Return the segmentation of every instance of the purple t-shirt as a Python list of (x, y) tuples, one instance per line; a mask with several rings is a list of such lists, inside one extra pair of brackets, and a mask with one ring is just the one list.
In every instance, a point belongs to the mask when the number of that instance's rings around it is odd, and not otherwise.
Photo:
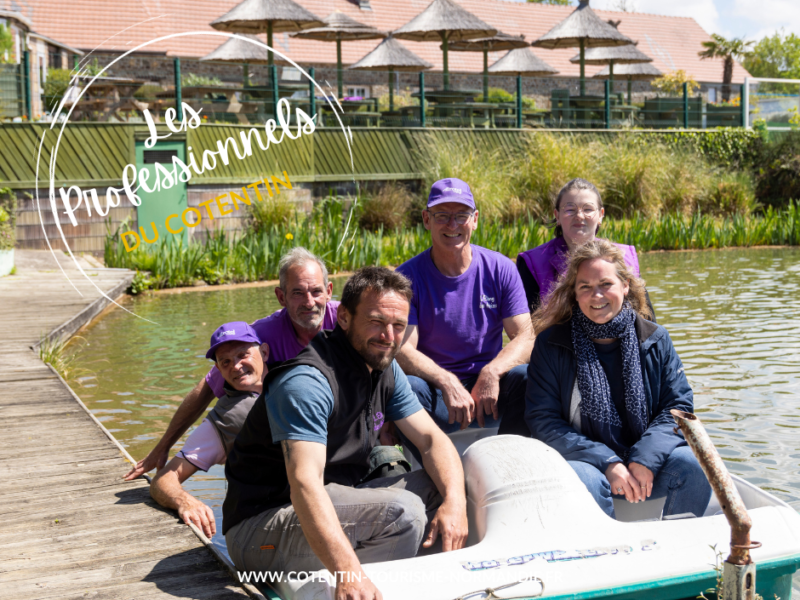
[(503, 340), (503, 319), (529, 313), (522, 281), (514, 263), (502, 254), (472, 244), (472, 261), (466, 272), (456, 277), (446, 277), (434, 265), (429, 248), (396, 269), (411, 280), (413, 293), (408, 324), (418, 326), (419, 339), (417, 349), (443, 368), (462, 378), (476, 374), (501, 351)]
[[(278, 362), (282, 362), (296, 357), (304, 348), (298, 341), (290, 318), (286, 309), (282, 308), (269, 316), (258, 320), (251, 324), (262, 343), (268, 343), (269, 349), (268, 366)], [(223, 388), (224, 379), (215, 365), (206, 376), (206, 381), (218, 399), (224, 394)], [(328, 330), (334, 329), (337, 321), (337, 311), (340, 303), (336, 301), (327, 302), (322, 328)]]

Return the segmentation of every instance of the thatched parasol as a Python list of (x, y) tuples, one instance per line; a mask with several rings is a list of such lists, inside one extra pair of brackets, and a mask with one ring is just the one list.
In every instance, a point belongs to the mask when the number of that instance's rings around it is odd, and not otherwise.
[(542, 60), (537, 57), (529, 48), (519, 48), (510, 51), (489, 68), (489, 73), (502, 74), (510, 74), (528, 76), (540, 76), (557, 74), (559, 71), (552, 67)]
[[(596, 65), (609, 65), (609, 80), (613, 83), (615, 65), (645, 63), (651, 62), (654, 60), (636, 48), (634, 44), (614, 47), (598, 47), (587, 50), (585, 54), (585, 64)], [(576, 63), (580, 61), (580, 56), (574, 56), (569, 62)]]
[(497, 30), (461, 7), (452, 0), (434, 0), (424, 11), (394, 32), (395, 38), (421, 42), (430, 41), (441, 41), (443, 53), (443, 79), (444, 89), (449, 89), (448, 48), (450, 42), (488, 37), (497, 34)]
[(349, 67), (349, 69), (359, 70), (380, 71), (389, 70), (389, 105), (390, 111), (394, 111), (393, 77), (395, 71), (408, 72), (417, 72), (431, 68), (434, 66), (422, 59), (409, 50), (390, 35), (384, 40), (372, 51), (356, 63)]
[(450, 51), (462, 51), (483, 52), (483, 96), (485, 101), (488, 96), (488, 52), (493, 51), (512, 50), (518, 48), (523, 48), (531, 45), (524, 40), (524, 35), (514, 36), (500, 32), (495, 35), (490, 37), (459, 41), (449, 44)]
[[(249, 85), (249, 81), (248, 64), (268, 64), (267, 50), (260, 45), (251, 43), (240, 38), (230, 38), (210, 53), (200, 59), (202, 61), (243, 63), (243, 78), (245, 87)], [(260, 41), (256, 35), (246, 34), (239, 34), (243, 37), (259, 42)]]
[(620, 46), (634, 43), (630, 39), (622, 34), (613, 26), (599, 18), (589, 6), (589, 0), (580, 0), (579, 5), (568, 17), (558, 24), (548, 32), (532, 43), (533, 46), (551, 49), (573, 47), (579, 47), (580, 77), (580, 90), (581, 96), (585, 96), (585, 49), (591, 47)]
[[(628, 104), (631, 104), (632, 98), (632, 80), (651, 80), (664, 74), (651, 64), (639, 63), (633, 64), (618, 65), (616, 69), (616, 75), (627, 79), (628, 83), (627, 91), (628, 93)], [(601, 79), (606, 79), (610, 77), (610, 69), (607, 67), (594, 75), (594, 78)]]
[[(273, 33), (286, 32), (294, 32), (323, 25), (323, 21), (315, 15), (291, 0), (244, 0), (225, 14), (211, 22), (211, 26), (215, 29), (226, 32), (256, 34), (267, 32), (267, 46), (273, 48)], [(273, 53), (268, 51), (268, 64), (271, 68), (274, 63)]]
[(293, 37), (323, 41), (335, 41), (337, 54), (337, 87), (338, 97), (343, 97), (343, 81), (341, 47), (341, 41), (361, 40), (385, 38), (388, 34), (373, 27), (361, 23), (339, 11), (336, 11), (324, 19), (325, 26), (310, 29), (294, 34)]

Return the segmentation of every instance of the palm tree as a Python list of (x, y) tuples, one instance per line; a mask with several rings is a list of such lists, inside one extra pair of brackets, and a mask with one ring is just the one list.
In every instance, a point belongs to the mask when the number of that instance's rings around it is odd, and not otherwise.
[(708, 59), (722, 58), (724, 62), (723, 69), (723, 84), (722, 93), (724, 101), (729, 101), (731, 91), (730, 86), (732, 80), (734, 61), (741, 61), (752, 52), (748, 49), (755, 42), (751, 41), (746, 41), (742, 38), (735, 38), (728, 40), (717, 34), (712, 34), (712, 40), (702, 42), (702, 46), (706, 49), (698, 53), (701, 60)]

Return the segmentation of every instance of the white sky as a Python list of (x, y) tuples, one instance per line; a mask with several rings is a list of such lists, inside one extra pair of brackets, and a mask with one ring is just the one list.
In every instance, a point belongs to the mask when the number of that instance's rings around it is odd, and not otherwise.
[(616, 9), (621, 1), (624, 1), (638, 12), (693, 17), (708, 33), (718, 33), (726, 37), (744, 37), (749, 40), (758, 40), (783, 28), (784, 32), (800, 35), (800, 0), (606, 0), (591, 0), (591, 7), (599, 9)]

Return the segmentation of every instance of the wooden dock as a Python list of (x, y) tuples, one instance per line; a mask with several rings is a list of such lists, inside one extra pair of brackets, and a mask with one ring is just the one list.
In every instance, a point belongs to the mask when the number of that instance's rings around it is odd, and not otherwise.
[(30, 349), (47, 332), (69, 337), (108, 304), (90, 280), (114, 299), (125, 290), (133, 274), (125, 270), (92, 268), (86, 262), (88, 281), (62, 253), (61, 263), (84, 297), (75, 291), (48, 252), (18, 251), (18, 274), (0, 279), (0, 418), (3, 424), (0, 448), (0, 597), (17, 600), (50, 599), (240, 599), (248, 597), (226, 568), (184, 523), (150, 499), (147, 481), (122, 482), (121, 477), (131, 465), (116, 442), (89, 413), (61, 378)]

